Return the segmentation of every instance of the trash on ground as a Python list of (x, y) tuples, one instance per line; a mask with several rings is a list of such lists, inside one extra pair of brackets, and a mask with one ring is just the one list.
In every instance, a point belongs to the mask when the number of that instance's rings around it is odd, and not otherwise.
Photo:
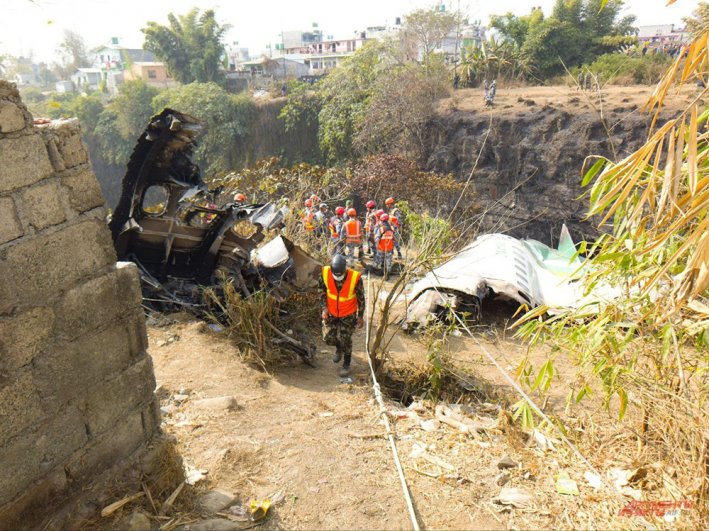
[(184, 463), (185, 473), (185, 483), (189, 485), (194, 485), (205, 478), (208, 472), (207, 470), (199, 469), (193, 467), (186, 462)]
[(525, 508), (532, 504), (533, 496), (527, 490), (519, 488), (502, 488), (497, 497), (493, 498), (493, 503), (506, 506), (511, 506), (519, 508)]
[(261, 501), (251, 500), (250, 505), (251, 518), (253, 522), (259, 521), (266, 517), (269, 509), (271, 506), (271, 500), (267, 499)]
[(602, 486), (602, 481), (601, 477), (594, 473), (590, 471), (584, 472), (584, 477), (590, 486), (596, 489), (600, 489)]
[(567, 472), (560, 472), (557, 477), (556, 485), (556, 489), (559, 494), (570, 495), (579, 495), (578, 487), (576, 481), (572, 480), (569, 476)]
[(430, 432), (437, 431), (440, 427), (440, 421), (437, 419), (431, 419), (427, 420), (420, 420), (420, 427), (425, 431)]

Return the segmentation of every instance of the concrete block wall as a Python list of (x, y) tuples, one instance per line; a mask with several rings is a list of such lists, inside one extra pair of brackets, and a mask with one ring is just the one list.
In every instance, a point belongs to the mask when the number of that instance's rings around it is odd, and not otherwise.
[(147, 340), (138, 275), (134, 264), (117, 263), (105, 217), (104, 200), (90, 166), (78, 123), (70, 120), (35, 127), (14, 86), (0, 80), (0, 524), (23, 527), (102, 473), (133, 454), (159, 432), (159, 419), (152, 362), (147, 353)]

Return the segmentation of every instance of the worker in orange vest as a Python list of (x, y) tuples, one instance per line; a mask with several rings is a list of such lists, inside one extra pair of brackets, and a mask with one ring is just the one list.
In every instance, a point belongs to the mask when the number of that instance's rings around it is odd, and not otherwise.
[(380, 221), (375, 233), (375, 240), (377, 247), (376, 266), (380, 268), (384, 271), (386, 277), (391, 269), (391, 265), (396, 242), (396, 234), (389, 220), (389, 214), (383, 213), (380, 217)]
[(354, 266), (355, 256), (355, 249), (358, 249), (358, 259), (364, 266), (364, 252), (363, 245), (362, 224), (357, 218), (357, 213), (354, 208), (350, 208), (347, 212), (348, 220), (344, 222), (341, 236), (344, 240), (345, 246), (345, 254), (347, 261), (349, 267)]
[(315, 213), (313, 209), (313, 203), (311, 199), (306, 199), (304, 203), (305, 209), (302, 218), (303, 225), (306, 232), (311, 233), (315, 231)]
[(365, 225), (364, 229), (367, 242), (368, 254), (373, 255), (374, 254), (374, 231), (376, 223), (377, 222), (375, 213), (376, 205), (375, 201), (371, 200), (366, 203), (367, 212), (365, 215)]
[(338, 370), (341, 377), (349, 376), (352, 352), (352, 338), (355, 328), (362, 328), (364, 324), (365, 298), (363, 283), (359, 272), (347, 268), (346, 258), (338, 253), (333, 258), (330, 266), (323, 267), (320, 281), (321, 299), (321, 312), (323, 327), (323, 339), (326, 344), (336, 348), (333, 362), (338, 363), (344, 358), (343, 366)]
[(403, 220), (403, 216), (400, 209), (394, 206), (395, 204), (395, 200), (392, 196), (385, 200), (385, 204), (387, 208), (387, 212), (389, 216), (389, 220), (396, 234), (395, 243), (395, 248), (400, 260), (402, 256), (400, 245), (400, 241), (401, 225)]
[(339, 205), (335, 210), (335, 216), (330, 218), (328, 226), (330, 234), (331, 251), (333, 255), (342, 254), (343, 249), (342, 228), (344, 221), (345, 208)]
[(238, 206), (240, 206), (244, 204), (246, 200), (245, 194), (238, 192), (234, 195), (233, 199), (234, 203)]

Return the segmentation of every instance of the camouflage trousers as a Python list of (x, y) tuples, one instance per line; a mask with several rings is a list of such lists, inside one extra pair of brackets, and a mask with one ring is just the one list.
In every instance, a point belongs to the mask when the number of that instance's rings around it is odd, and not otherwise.
[(350, 366), (352, 351), (352, 337), (357, 325), (357, 314), (342, 318), (337, 318), (331, 317), (323, 321), (323, 340), (327, 345), (336, 347), (336, 352), (341, 353), (344, 358), (344, 367)]
[(364, 261), (364, 251), (362, 243), (354, 244), (356, 243), (345, 243), (345, 255), (347, 259), (347, 263), (349, 267), (354, 266), (355, 262), (355, 250), (357, 250), (357, 257), (361, 263)]

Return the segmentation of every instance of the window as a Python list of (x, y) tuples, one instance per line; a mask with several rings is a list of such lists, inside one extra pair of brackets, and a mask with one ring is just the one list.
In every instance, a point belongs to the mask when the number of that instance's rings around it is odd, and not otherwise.
[(149, 79), (157, 79), (156, 70), (152, 69), (148, 69), (147, 73)]

